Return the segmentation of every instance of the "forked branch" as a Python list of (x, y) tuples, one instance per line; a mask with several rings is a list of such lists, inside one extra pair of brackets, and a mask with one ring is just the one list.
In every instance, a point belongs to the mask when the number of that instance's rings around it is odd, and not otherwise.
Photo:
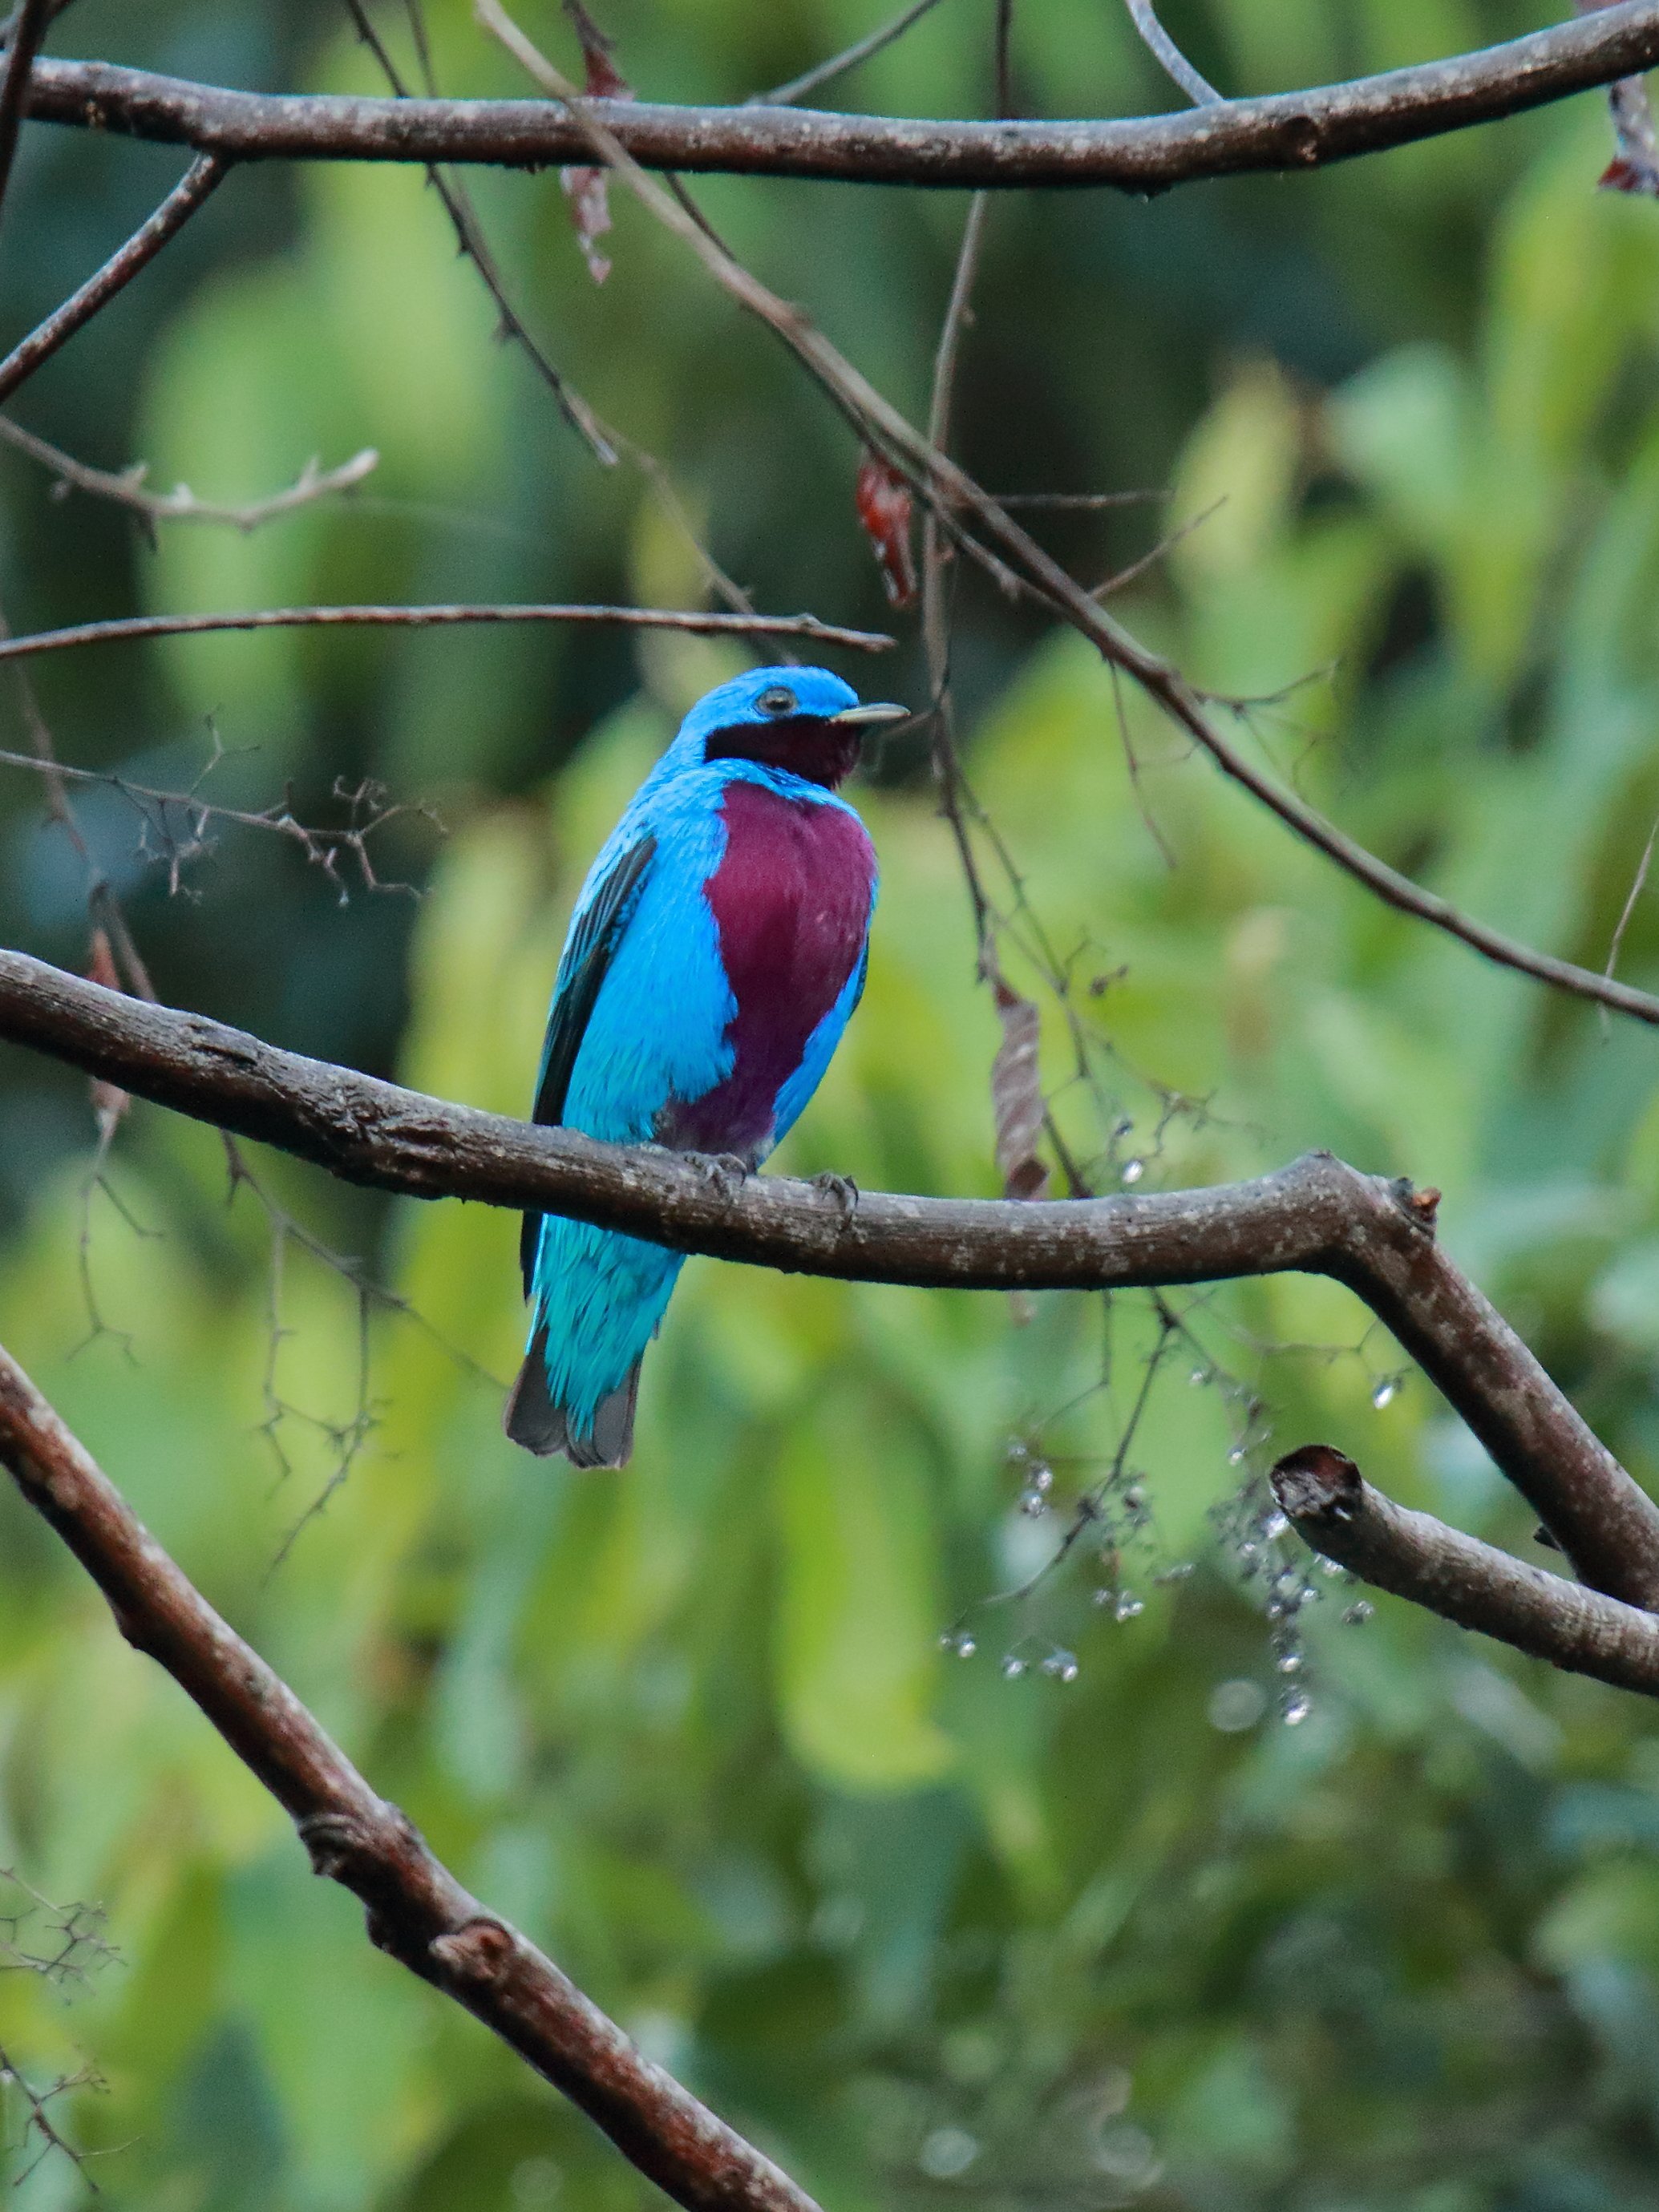
[(781, 2170), (650, 2060), (532, 1942), (474, 1899), (439, 1860), (401, 1810), (380, 1797), (286, 1684), (213, 1609), (153, 1537), (24, 1372), (0, 1349), (0, 1457), (25, 1498), (50, 1522), (99, 1586), (125, 1640), (166, 1668), (294, 1822), (318, 1872), (349, 1889), (364, 1903), (372, 1942), (466, 2008), (595, 2121), (635, 2166), (689, 2212), (817, 2212), (811, 2200)]
[(1659, 1605), (1659, 1510), (1605, 1448), (1519, 1338), (1437, 1244), (1433, 1194), (1358, 1173), (1325, 1154), (1311, 1154), (1271, 1176), (1212, 1188), (1069, 1201), (994, 1201), (860, 1193), (855, 1206), (816, 1186), (757, 1175), (738, 1187), (700, 1161), (654, 1148), (610, 1147), (573, 1130), (540, 1127), (453, 1104), (276, 1048), (204, 1018), (140, 1003), (17, 952), (0, 950), (0, 1036), (44, 1052), (151, 1101), (312, 1161), (344, 1179), (424, 1198), (449, 1197), (570, 1216), (689, 1251), (830, 1277), (955, 1289), (1102, 1289), (1167, 1285), (1302, 1271), (1341, 1281), (1387, 1326), (1542, 1518), (1586, 1583), (1636, 1605)]

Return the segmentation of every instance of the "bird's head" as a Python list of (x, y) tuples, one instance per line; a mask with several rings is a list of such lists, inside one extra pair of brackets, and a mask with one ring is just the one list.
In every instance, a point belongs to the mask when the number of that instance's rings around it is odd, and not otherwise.
[(697, 703), (681, 729), (681, 741), (698, 744), (703, 763), (727, 758), (751, 760), (835, 789), (856, 763), (865, 731), (908, 718), (908, 709), (892, 703), (861, 703), (849, 684), (824, 669), (780, 666), (754, 670), (715, 689)]

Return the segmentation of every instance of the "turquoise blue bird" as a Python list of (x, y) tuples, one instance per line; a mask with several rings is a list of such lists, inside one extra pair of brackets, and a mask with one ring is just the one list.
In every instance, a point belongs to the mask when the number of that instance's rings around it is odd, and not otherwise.
[[(556, 976), (532, 1118), (614, 1143), (650, 1143), (759, 1164), (793, 1125), (818, 1085), (863, 989), (878, 869), (860, 817), (839, 793), (868, 729), (906, 717), (902, 706), (860, 702), (849, 685), (823, 669), (771, 666), (720, 685), (693, 708), (595, 860), (579, 896)], [(622, 1466), (630, 1453), (641, 1361), (665, 1312), (684, 1255), (641, 1240), (551, 1215), (526, 1215), (520, 1263), (532, 1316), (527, 1352), (504, 1415), (508, 1437), (539, 1456), (562, 1453), (580, 1467)]]

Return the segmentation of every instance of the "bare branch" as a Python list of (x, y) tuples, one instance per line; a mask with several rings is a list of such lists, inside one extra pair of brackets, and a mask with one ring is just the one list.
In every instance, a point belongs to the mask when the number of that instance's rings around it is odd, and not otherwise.
[[(644, 167), (660, 169), (786, 175), (894, 184), (1010, 188), (1042, 185), (1111, 185), (1145, 193), (1205, 177), (1258, 170), (1302, 170), (1468, 127), (1597, 87), (1659, 64), (1659, 0), (1621, 0), (1621, 4), (1498, 46), (1356, 81), (1152, 118), (1079, 122), (927, 120), (844, 116), (777, 107), (693, 108), (641, 102), (600, 102), (594, 111)], [(231, 158), (359, 159), (543, 167), (581, 161), (586, 139), (573, 120), (535, 101), (374, 100), (337, 95), (272, 95), (228, 90), (97, 62), (40, 60), (31, 77), (27, 112), (33, 118), (192, 146)]]
[(141, 462), (120, 471), (105, 471), (79, 460), (3, 416), (0, 416), (0, 439), (51, 471), (57, 480), (57, 495), (76, 490), (130, 507), (149, 525), (162, 521), (198, 522), (228, 526), (246, 533), (298, 508), (356, 488), (379, 465), (380, 454), (367, 447), (335, 469), (323, 471), (315, 460), (309, 461), (292, 486), (244, 504), (202, 499), (182, 483), (166, 494), (147, 489), (148, 465)]
[(1546, 1522), (1586, 1581), (1632, 1603), (1659, 1601), (1659, 1511), (1605, 1449), (1521, 1340), (1435, 1243), (1433, 1194), (1363, 1175), (1321, 1153), (1255, 1181), (1203, 1190), (1066, 1201), (952, 1200), (861, 1192), (856, 1208), (817, 1186), (757, 1175), (736, 1186), (694, 1157), (603, 1145), (574, 1131), (539, 1127), (458, 1106), (283, 1050), (204, 1018), (141, 1004), (16, 951), (0, 950), (0, 1036), (58, 1058), (157, 1103), (310, 1160), (343, 1179), (426, 1198), (446, 1196), (571, 1216), (681, 1249), (828, 1277), (957, 1289), (1101, 1289), (1195, 1283), (1294, 1271), (1326, 1274), (1349, 1287), (1391, 1331)]
[(770, 91), (751, 95), (744, 106), (773, 107), (789, 105), (850, 70), (895, 41), (937, 5), (939, 0), (914, 0), (899, 15), (835, 56)]
[(1271, 1484), (1280, 1508), (1310, 1547), (1370, 1583), (1562, 1668), (1651, 1696), (1659, 1696), (1659, 1617), (1522, 1562), (1425, 1514), (1401, 1508), (1364, 1481), (1352, 1461), (1334, 1448), (1316, 1443), (1282, 1457), (1272, 1471)]
[(1142, 40), (1167, 74), (1198, 107), (1224, 105), (1223, 97), (1188, 60), (1159, 21), (1152, 0), (1125, 0), (1129, 13)]
[(455, 603), (413, 605), (328, 605), (259, 610), (237, 613), (131, 617), (0, 639), (0, 662), (80, 646), (167, 636), (274, 629), (371, 627), (413, 628), (487, 624), (556, 623), (686, 631), (699, 635), (787, 636), (866, 652), (884, 652), (896, 642), (891, 636), (826, 623), (809, 614), (784, 617), (572, 604)]
[(317, 1872), (349, 1887), (365, 1904), (371, 1941), (466, 2008), (589, 2115), (642, 2172), (690, 2212), (816, 2212), (811, 2199), (779, 2169), (652, 2062), (532, 1944), (470, 1895), (434, 1855), (404, 1814), (375, 1793), (289, 1687), (210, 1607), (151, 1536), (27, 1376), (0, 1350), (0, 1456), (25, 1498), (57, 1531), (103, 1592), (122, 1635), (168, 1672), (294, 1821)]
[(97, 313), (168, 243), (228, 173), (229, 162), (216, 154), (203, 154), (151, 216), (87, 283), (0, 362), (0, 402), (3, 402), (54, 352)]
[(9, 179), (31, 70), (54, 13), (52, 0), (21, 0), (9, 27), (3, 74), (0, 74), (0, 203), (3, 200)]

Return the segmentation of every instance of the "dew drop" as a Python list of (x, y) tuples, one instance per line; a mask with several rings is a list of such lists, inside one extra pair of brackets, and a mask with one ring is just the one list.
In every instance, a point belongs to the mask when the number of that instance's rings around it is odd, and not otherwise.
[(1145, 1172), (1146, 1162), (1137, 1156), (1126, 1162), (1121, 1172), (1121, 1181), (1125, 1186), (1133, 1187), (1141, 1180)]
[(1195, 1562), (1183, 1561), (1176, 1563), (1158, 1571), (1154, 1577), (1154, 1582), (1160, 1585), (1166, 1585), (1180, 1582), (1191, 1575), (1195, 1571)]
[(1297, 1688), (1287, 1694), (1281, 1707), (1281, 1717), (1286, 1726), (1297, 1726), (1305, 1720), (1311, 1709), (1310, 1701), (1305, 1692)]
[(1297, 1650), (1286, 1650), (1277, 1657), (1276, 1664), (1279, 1671), (1285, 1675), (1293, 1675), (1300, 1672), (1304, 1664), (1304, 1655)]
[(1368, 1601), (1360, 1600), (1349, 1606), (1340, 1617), (1344, 1626), (1360, 1626), (1369, 1621), (1374, 1616), (1374, 1607)]
[(1139, 1510), (1143, 1505), (1145, 1494), (1141, 1486), (1138, 1482), (1131, 1485), (1124, 1493), (1124, 1504), (1130, 1510)]
[(1345, 1571), (1340, 1563), (1328, 1557), (1322, 1556), (1318, 1562), (1318, 1571), (1327, 1577), (1334, 1578), (1343, 1574)]
[(1011, 1652), (1005, 1656), (1000, 1662), (1000, 1672), (1004, 1679), (1011, 1680), (1020, 1678), (1027, 1672), (1029, 1662), (1016, 1653)]
[(1194, 1388), (1204, 1387), (1212, 1379), (1209, 1371), (1201, 1368), (1194, 1368), (1189, 1375), (1189, 1385)]
[(1231, 1449), (1227, 1455), (1228, 1465), (1237, 1466), (1243, 1463), (1246, 1456), (1246, 1448), (1241, 1444)]
[(1378, 1382), (1371, 1393), (1371, 1403), (1377, 1411), (1384, 1410), (1395, 1399), (1399, 1387), (1397, 1378), (1389, 1377)]
[(933, 2180), (950, 2181), (964, 2173), (978, 2154), (980, 2146), (974, 2137), (960, 2128), (947, 2126), (933, 2130), (921, 2144), (917, 2161), (921, 2172)]
[(1275, 1510), (1267, 1514), (1261, 1523), (1261, 1535), (1264, 1540), (1270, 1542), (1276, 1541), (1288, 1532), (1290, 1524), (1287, 1516), (1280, 1510)]
[(1134, 1125), (1132, 1118), (1126, 1116), (1120, 1118), (1114, 1127), (1113, 1136), (1121, 1139), (1132, 1133)]
[(1045, 1674), (1060, 1682), (1068, 1684), (1079, 1678), (1079, 1663), (1073, 1653), (1063, 1649), (1058, 1649), (1042, 1662), (1042, 1670)]
[(1118, 1593), (1114, 1608), (1115, 1618), (1121, 1622), (1126, 1622), (1137, 1617), (1144, 1612), (1144, 1601), (1127, 1590)]

